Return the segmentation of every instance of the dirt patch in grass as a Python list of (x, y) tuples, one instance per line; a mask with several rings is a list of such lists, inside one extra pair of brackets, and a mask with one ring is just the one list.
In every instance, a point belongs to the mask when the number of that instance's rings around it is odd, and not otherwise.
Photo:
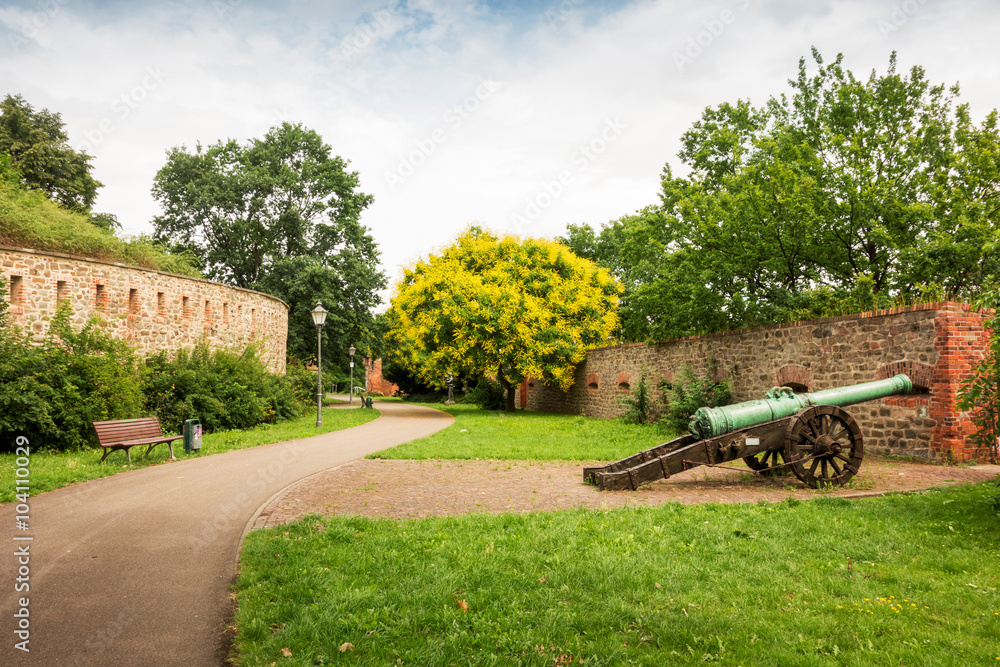
[(581, 507), (594, 509), (654, 505), (670, 502), (689, 504), (715, 502), (722, 503), (775, 502), (790, 498), (806, 499), (826, 495), (852, 498), (994, 479), (1000, 474), (1000, 465), (949, 467), (867, 457), (858, 475), (846, 487), (820, 491), (805, 488), (795, 477), (773, 478), (763, 477), (747, 472), (701, 467), (633, 491), (603, 492), (582, 482), (582, 467), (600, 463), (473, 460), (360, 460), (310, 476), (293, 485), (265, 506), (256, 520), (254, 528), (285, 524), (308, 514), (373, 516), (400, 519), (482, 512), (487, 513), (543, 511)]

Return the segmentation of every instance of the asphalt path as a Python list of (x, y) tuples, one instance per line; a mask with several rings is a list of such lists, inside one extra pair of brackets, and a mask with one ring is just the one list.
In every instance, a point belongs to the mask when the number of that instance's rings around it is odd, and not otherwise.
[[(396, 403), (380, 403), (381, 417), (361, 426), (309, 438), (170, 463), (78, 484), (30, 498), (29, 531), (16, 529), (15, 503), (0, 505), (0, 521), (7, 545), (0, 563), (4, 576), (0, 652), (0, 665), (65, 666), (224, 666), (227, 647), (226, 625), (232, 612), (231, 587), (234, 583), (239, 546), (258, 510), (285, 487), (307, 476), (432, 433), (453, 423), (450, 415), (426, 408)], [(14, 647), (24, 639), (18, 636), (20, 598), (28, 598), (28, 653)], [(27, 579), (30, 591), (15, 591), (19, 579)], [(26, 578), (18, 560), (28, 560)], [(28, 556), (15, 554), (28, 545)]]

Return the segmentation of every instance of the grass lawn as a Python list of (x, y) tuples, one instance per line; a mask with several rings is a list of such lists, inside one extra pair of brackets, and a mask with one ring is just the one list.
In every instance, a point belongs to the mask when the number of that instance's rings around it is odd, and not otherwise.
[(524, 411), (509, 413), (483, 410), (473, 405), (457, 405), (428, 404), (429, 407), (445, 411), (455, 416), (455, 424), (430, 436), (373, 454), (367, 458), (404, 459), (469, 459), (607, 461), (616, 460), (672, 439), (677, 435), (657, 425), (632, 425), (613, 420), (593, 419), (580, 416), (548, 414)]
[[(148, 459), (143, 455), (146, 448), (137, 446), (132, 449), (132, 467), (127, 466), (124, 452), (112, 452), (102, 465), (99, 462), (104, 450), (98, 449), (69, 452), (49, 452), (32, 449), (30, 462), (31, 482), (31, 496), (78, 482), (162, 463), (169, 459), (169, 449), (164, 443), (153, 448)], [(307, 437), (360, 425), (378, 417), (380, 413), (374, 410), (323, 408), (323, 428), (317, 430), (315, 409), (303, 416), (291, 421), (260, 426), (250, 430), (217, 432), (203, 435), (201, 451), (185, 454), (182, 439), (174, 442), (174, 452), (178, 459), (195, 458), (223, 452)], [(17, 457), (13, 454), (0, 454), (0, 502), (14, 501), (15, 462)]]
[(996, 486), (981, 484), (856, 501), (828, 497), (775, 504), (683, 506), (674, 503), (654, 508), (452, 517), (404, 521), (310, 517), (291, 525), (250, 533), (244, 545), (238, 582), (237, 644), (241, 666), (350, 664), (355, 665), (698, 665), (709, 662), (731, 665), (1000, 665), (1000, 521), (993, 504)]

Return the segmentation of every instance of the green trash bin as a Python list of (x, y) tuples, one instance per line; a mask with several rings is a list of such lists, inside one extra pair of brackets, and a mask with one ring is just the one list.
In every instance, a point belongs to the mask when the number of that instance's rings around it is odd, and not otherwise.
[(373, 399), (369, 397), (369, 398), (366, 399), (366, 407), (370, 409), (371, 407), (372, 409), (372, 403)]
[(194, 419), (189, 419), (184, 422), (182, 431), (183, 435), (184, 446), (185, 452), (189, 453), (194, 450), (200, 450), (202, 446), (202, 429), (200, 420)]

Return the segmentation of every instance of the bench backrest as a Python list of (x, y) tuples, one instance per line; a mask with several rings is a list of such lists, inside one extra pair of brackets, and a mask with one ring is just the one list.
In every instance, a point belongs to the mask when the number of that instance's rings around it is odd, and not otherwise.
[(130, 440), (162, 437), (162, 430), (156, 417), (96, 422), (93, 425), (101, 443), (118, 442)]

